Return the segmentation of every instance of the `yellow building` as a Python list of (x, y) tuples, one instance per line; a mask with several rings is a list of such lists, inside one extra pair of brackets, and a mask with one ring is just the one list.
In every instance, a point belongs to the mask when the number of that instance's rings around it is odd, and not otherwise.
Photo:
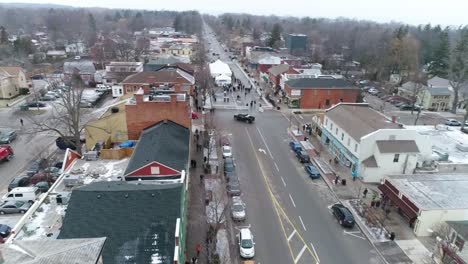
[(122, 101), (121, 103), (110, 107), (103, 114), (100, 118), (87, 124), (85, 129), (86, 133), (86, 148), (89, 150), (93, 148), (98, 141), (103, 141), (106, 145), (107, 148), (109, 143), (120, 143), (128, 140), (126, 119), (125, 110), (125, 105), (126, 101)]

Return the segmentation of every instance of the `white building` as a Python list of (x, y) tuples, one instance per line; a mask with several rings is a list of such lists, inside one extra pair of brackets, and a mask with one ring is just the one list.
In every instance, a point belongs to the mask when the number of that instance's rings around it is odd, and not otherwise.
[(74, 43), (67, 45), (66, 44), (65, 50), (67, 54), (72, 55), (81, 55), (85, 53), (86, 49), (86, 48), (85, 44), (81, 42), (76, 42), (78, 43)]
[(431, 233), (427, 230), (434, 229), (440, 223), (447, 221), (459, 221), (468, 220), (468, 174), (416, 174), (411, 176), (405, 175), (387, 176), (379, 187), (385, 198), (392, 201), (408, 219), (414, 228), (413, 231), (418, 236), (427, 236)]
[(225, 63), (218, 59), (214, 62), (210, 64), (209, 65), (210, 73), (213, 79), (220, 75), (224, 75), (223, 74), (230, 77), (232, 76), (232, 72), (228, 64)]
[(105, 72), (103, 78), (103, 82), (107, 84), (118, 84), (122, 82), (125, 78), (131, 75), (136, 73), (143, 72), (143, 62), (111, 62), (105, 66)]
[(350, 167), (355, 177), (361, 177), (364, 182), (380, 182), (385, 175), (394, 174), (413, 174), (417, 165), (431, 158), (431, 144), (428, 138), (412, 130), (405, 129), (403, 125), (399, 124), (380, 113), (372, 109), (366, 104), (340, 103), (326, 110), (322, 131), (321, 141), (340, 164)]

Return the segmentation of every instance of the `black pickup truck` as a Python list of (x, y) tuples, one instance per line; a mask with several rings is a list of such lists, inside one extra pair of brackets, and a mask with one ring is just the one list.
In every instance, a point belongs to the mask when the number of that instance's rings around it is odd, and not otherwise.
[(236, 114), (235, 116), (234, 114), (234, 119), (238, 121), (241, 121), (249, 123), (253, 123), (255, 119), (255, 117), (248, 114)]

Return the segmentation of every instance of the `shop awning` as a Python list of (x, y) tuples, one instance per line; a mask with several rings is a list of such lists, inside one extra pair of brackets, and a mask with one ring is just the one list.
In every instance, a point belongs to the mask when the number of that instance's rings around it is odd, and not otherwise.
[(389, 187), (384, 184), (378, 186), (378, 189), (388, 197), (397, 207), (401, 209), (406, 216), (410, 219), (417, 217), (418, 213), (409, 206), (402, 200), (401, 200), (397, 194), (392, 191)]

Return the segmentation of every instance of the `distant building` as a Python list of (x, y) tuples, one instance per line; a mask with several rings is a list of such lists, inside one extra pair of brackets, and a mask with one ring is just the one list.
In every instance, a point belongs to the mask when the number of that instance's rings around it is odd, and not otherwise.
[(116, 84), (121, 83), (124, 79), (130, 75), (143, 71), (143, 63), (141, 62), (111, 62), (105, 66), (105, 72), (103, 78), (104, 79), (104, 83), (109, 84)]
[(285, 39), (286, 47), (289, 51), (291, 54), (302, 53), (300, 52), (305, 52), (307, 47), (307, 35), (301, 34), (287, 34)]
[(0, 67), (0, 99), (8, 99), (16, 97), (19, 93), (20, 88), (26, 88), (28, 87), (25, 74), (21, 67)]
[(79, 74), (82, 80), (87, 84), (94, 81), (94, 76), (96, 72), (96, 69), (92, 61), (82, 60), (78, 61), (68, 61), (64, 63), (64, 77), (66, 81), (70, 81), (73, 74)]

